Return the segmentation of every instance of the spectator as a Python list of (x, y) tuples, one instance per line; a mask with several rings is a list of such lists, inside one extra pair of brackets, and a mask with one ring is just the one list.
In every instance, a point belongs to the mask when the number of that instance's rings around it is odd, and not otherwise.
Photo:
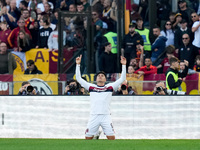
[(136, 74), (139, 74), (138, 78), (139, 78), (143, 75), (156, 74), (157, 74), (157, 68), (156, 67), (152, 65), (152, 62), (150, 58), (145, 58), (145, 66), (142, 67), (135, 71)]
[(174, 21), (175, 23), (175, 19), (176, 13), (175, 12), (171, 12), (169, 15), (169, 20), (172, 24), (172, 28), (173, 26)]
[(175, 32), (174, 45), (176, 49), (174, 55), (176, 56), (174, 57), (179, 57), (178, 55), (178, 51), (179, 47), (183, 44), (183, 42), (182, 38), (181, 38), (183, 34), (187, 33), (190, 37), (190, 39), (193, 39), (192, 36), (193, 35), (191, 29), (187, 27), (187, 22), (183, 19), (181, 22), (181, 28), (180, 28), (177, 30)]
[(34, 88), (30, 83), (31, 82), (25, 81), (22, 83), (22, 85), (18, 93), (18, 95), (40, 95), (39, 91), (38, 91), (35, 89)]
[(79, 95), (80, 93), (80, 91), (79, 86), (80, 86), (78, 82), (76, 80), (72, 79), (71, 80), (67, 82), (67, 86), (65, 88), (65, 93), (63, 94), (68, 95)]
[(144, 25), (148, 24), (148, 16), (149, 12), (148, 5), (148, 0), (140, 0), (139, 4), (139, 8), (138, 12), (141, 16), (143, 18), (144, 24)]
[(99, 35), (100, 37), (102, 32), (101, 31), (103, 27), (103, 21), (100, 19), (99, 14), (96, 10), (93, 10), (92, 13), (92, 23), (95, 27), (95, 32), (96, 30), (95, 34), (95, 38), (94, 36), (95, 40)]
[(54, 24), (58, 24), (58, 14), (60, 10), (58, 7), (57, 9), (55, 9), (54, 13), (51, 19), (52, 20), (51, 23)]
[(18, 32), (20, 33), (19, 34), (17, 38), (18, 48), (17, 52), (18, 51), (21, 52), (25, 52), (29, 51), (32, 47), (31, 42), (32, 44), (32, 42), (29, 36), (22, 30)]
[(192, 21), (190, 25), (189, 23), (189, 27), (192, 27), (195, 22), (198, 21), (199, 21), (199, 17), (197, 13), (195, 12), (194, 11), (191, 15), (191, 19)]
[(194, 39), (192, 43), (194, 46), (198, 47), (199, 51), (200, 49), (200, 40), (199, 42), (200, 36), (200, 13), (198, 17), (199, 20), (195, 22), (194, 23), (192, 27), (192, 32), (194, 32)]
[(28, 9), (24, 9), (22, 12), (22, 16), (20, 16), (24, 19), (25, 23), (25, 27), (27, 27), (29, 29), (33, 29), (34, 27), (34, 19), (30, 17), (30, 15)]
[(28, 3), (24, 0), (22, 0), (19, 4), (18, 10), (19, 9), (21, 11), (26, 10), (24, 9), (28, 9)]
[(98, 12), (102, 13), (104, 8), (103, 4), (104, 2), (104, 0), (94, 0), (91, 5), (95, 10), (98, 10)]
[(20, 27), (18, 27), (13, 30), (12, 31), (8, 37), (8, 42), (11, 48), (13, 48), (16, 52), (18, 48), (16, 47), (18, 47), (17, 40), (18, 35), (20, 30), (22, 30), (26, 32), (29, 36), (31, 39), (32, 37), (30, 32), (25, 26), (25, 20), (22, 18), (20, 18), (18, 22), (18, 26)]
[[(50, 33), (50, 35), (48, 39), (48, 45), (49, 51), (53, 51), (51, 50), (56, 51), (58, 50), (58, 25), (57, 25), (55, 30), (54, 31)], [(67, 32), (63, 31), (63, 46), (67, 45), (66, 44), (66, 33)]]
[(185, 71), (181, 73), (179, 71), (178, 73), (179, 66), (179, 62), (178, 58), (174, 57), (172, 57), (172, 59), (171, 57), (169, 61), (170, 63), (170, 67), (165, 74), (166, 76), (166, 87), (171, 90), (178, 91), (180, 91), (179, 88), (182, 82), (182, 78), (187, 76), (188, 75), (184, 73), (187, 72), (188, 72), (188, 63), (189, 62), (185, 61), (186, 66)]
[(175, 30), (179, 29), (181, 25), (180, 26), (180, 22), (181, 22), (183, 18), (182, 19), (182, 14), (181, 13), (177, 13), (175, 16), (175, 20), (176, 21), (172, 22), (172, 26)]
[(182, 60), (187, 60), (189, 63), (189, 69), (193, 69), (196, 56), (200, 54), (199, 53), (198, 48), (191, 44), (189, 35), (187, 34), (183, 34), (182, 36), (183, 44), (180, 46), (179, 51), (179, 59)]
[(50, 6), (50, 9), (53, 10), (54, 8), (54, 7), (53, 3), (49, 2), (47, 1), (49, 0), (42, 0), (42, 3), (38, 3), (37, 6), (37, 13), (40, 14), (45, 11), (45, 5), (47, 2)]
[(166, 45), (167, 38), (161, 35), (160, 30), (161, 29), (157, 26), (156, 25), (153, 29), (153, 33), (156, 38), (156, 39), (152, 45), (152, 55), (151, 60), (155, 66), (159, 65), (161, 62), (161, 61), (165, 56), (166, 55), (161, 56), (163, 53), (165, 49)]
[(167, 57), (162, 60), (164, 61), (160, 62), (162, 63), (158, 65), (157, 68), (158, 69), (162, 68), (161, 74), (162, 73), (166, 73), (167, 69), (171, 66), (170, 65), (169, 61), (171, 57), (174, 57), (174, 54), (173, 54), (175, 50), (175, 47), (172, 45), (170, 45), (166, 47), (166, 55)]
[(0, 74), (13, 74), (13, 72), (17, 67), (17, 65), (15, 59), (13, 55), (7, 51), (7, 46), (5, 42), (1, 42), (0, 45)]
[[(142, 18), (139, 13), (138, 12), (138, 7), (139, 9), (138, 5), (133, 3), (131, 6), (131, 21), (132, 23), (136, 23), (137, 18)], [(144, 19), (142, 19), (142, 20), (143, 20)]]
[(82, 2), (78, 3), (77, 4), (77, 12), (83, 12), (84, 11), (84, 7)]
[(161, 31), (161, 35), (167, 38), (166, 45), (166, 47), (170, 45), (174, 45), (174, 31), (172, 27), (172, 23), (168, 20), (167, 22), (166, 20), (163, 30)]
[[(185, 64), (184, 60), (181, 60), (179, 64), (180, 65), (179, 70), (180, 73), (184, 73), (184, 75), (188, 73), (187, 72), (184, 72), (185, 71)], [(184, 82), (186, 78), (186, 76), (179, 76), (181, 77)], [(180, 89), (180, 88), (179, 87), (179, 89)]]
[(195, 72), (200, 72), (200, 55), (197, 55), (195, 60), (196, 60), (193, 70), (197, 71)]
[(113, 54), (117, 54), (118, 50), (117, 52), (117, 33), (111, 32), (113, 31), (109, 31), (105, 29), (103, 30), (105, 30), (105, 34), (103, 36), (103, 40), (102, 38), (103, 43), (110, 42), (112, 47), (111, 51)]
[(63, 10), (68, 11), (69, 11), (69, 8), (70, 4), (74, 4), (74, 0), (57, 0), (56, 4), (56, 8), (60, 8), (63, 12)]
[(135, 30), (136, 31), (142, 36), (144, 43), (144, 51), (145, 57), (146, 57), (150, 58), (151, 56), (151, 46), (150, 39), (149, 37), (150, 33), (149, 29), (145, 28), (144, 29), (143, 20), (140, 16), (140, 18), (137, 18), (136, 21), (137, 26)]
[[(108, 26), (108, 31), (111, 31), (116, 32), (116, 26), (115, 28), (116, 23), (115, 19), (116, 19), (113, 15), (111, 19), (111, 12), (113, 9), (117, 9), (115, 8), (111, 9), (112, 1), (113, 0), (104, 0), (103, 7), (104, 5), (104, 9), (103, 11), (101, 20), (107, 24)], [(117, 7), (115, 6), (117, 5), (113, 6), (113, 7)]]
[(122, 44), (121, 53), (125, 55), (124, 56), (127, 60), (127, 68), (129, 63), (130, 63), (131, 58), (135, 58), (137, 57), (136, 52), (136, 45), (138, 44), (137, 41), (141, 43), (142, 46), (143, 44), (143, 39), (139, 33), (135, 31), (136, 25), (135, 23), (131, 23), (129, 26), (129, 33), (126, 35), (125, 36), (122, 42)]
[(27, 63), (27, 67), (29, 67), (25, 70), (24, 74), (27, 74), (25, 75), (30, 74), (43, 74), (42, 71), (38, 70), (38, 69), (33, 60), (28, 60)]
[(99, 61), (100, 65), (99, 66), (100, 71), (104, 71), (106, 73), (116, 73), (117, 71), (117, 65), (115, 60), (117, 59), (116, 55), (111, 53), (111, 49), (112, 49), (111, 43), (107, 42), (104, 45), (105, 50), (104, 51), (101, 55)]
[(17, 19), (19, 19), (21, 14), (17, 7), (16, 6), (16, 0), (11, 0), (10, 3), (10, 10), (9, 8), (8, 12), (10, 15), (8, 15), (9, 21), (10, 19), (12, 23), (11, 15), (13, 18), (14, 17), (15, 22), (19, 20)]
[(47, 2), (45, 3), (44, 4), (44, 11), (40, 14), (44, 16), (45, 15), (47, 15), (49, 17), (53, 16), (52, 15), (51, 5)]
[(0, 34), (0, 43), (3, 42), (5, 42), (8, 46), (8, 40), (7, 39), (11, 32), (11, 30), (10, 30), (8, 25), (6, 21), (4, 21), (0, 23), (0, 29), (1, 27)]
[(82, 2), (84, 7), (84, 11), (87, 11), (90, 5), (87, 1), (88, 0), (80, 0), (80, 2)]
[(154, 91), (153, 95), (186, 95), (186, 93), (181, 91), (177, 91), (169, 90), (167, 89), (164, 82), (162, 81), (156, 81), (156, 86), (154, 87)]
[(139, 68), (143, 66), (144, 65), (140, 66), (136, 58), (132, 58), (130, 61), (129, 65), (133, 66), (134, 70), (138, 70)]
[(52, 33), (52, 28), (49, 27), (50, 24), (47, 17), (43, 17), (40, 21), (40, 25), (43, 27), (39, 29), (38, 38), (37, 44), (36, 48), (42, 48), (47, 49), (48, 45), (47, 46), (49, 36), (50, 36), (51, 31)]
[(181, 13), (182, 14), (182, 18), (186, 20), (188, 23), (189, 25), (191, 23), (190, 16), (192, 13), (193, 11), (194, 13), (194, 10), (187, 6), (186, 0), (178, 0), (179, 11), (178, 9), (177, 13)]
[(131, 75), (132, 74), (136, 71), (135, 70), (133, 66), (131, 65), (129, 65), (128, 68), (128, 72), (127, 73)]

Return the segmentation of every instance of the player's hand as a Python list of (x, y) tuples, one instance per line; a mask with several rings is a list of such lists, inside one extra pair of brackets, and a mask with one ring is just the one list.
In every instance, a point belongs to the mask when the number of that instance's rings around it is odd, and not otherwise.
[(76, 64), (80, 64), (81, 63), (82, 55), (80, 55), (80, 56), (76, 58)]
[(126, 65), (127, 62), (125, 57), (121, 56), (121, 63), (122, 65)]

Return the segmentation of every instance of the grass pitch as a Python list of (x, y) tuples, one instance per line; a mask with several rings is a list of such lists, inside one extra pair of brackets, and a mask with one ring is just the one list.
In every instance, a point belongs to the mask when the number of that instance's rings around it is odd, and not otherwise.
[(200, 140), (116, 140), (112, 141), (106, 140), (93, 140), (71, 139), (1, 139), (0, 137), (0, 150), (200, 150)]

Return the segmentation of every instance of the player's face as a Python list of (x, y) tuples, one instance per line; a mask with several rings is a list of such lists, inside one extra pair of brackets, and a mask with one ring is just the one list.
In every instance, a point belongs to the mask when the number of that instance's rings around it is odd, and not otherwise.
[(105, 83), (106, 82), (106, 78), (104, 74), (98, 74), (97, 78), (96, 79), (98, 85), (99, 81), (101, 83)]

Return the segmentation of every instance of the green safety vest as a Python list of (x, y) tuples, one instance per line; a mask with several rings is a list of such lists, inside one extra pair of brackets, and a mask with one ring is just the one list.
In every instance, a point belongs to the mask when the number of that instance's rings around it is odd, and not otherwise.
[(135, 29), (135, 31), (136, 31), (141, 35), (144, 41), (144, 50), (147, 51), (151, 51), (151, 44), (149, 38), (149, 30), (145, 28), (143, 29), (145, 30), (141, 30)]
[(114, 55), (115, 54), (117, 53), (117, 33), (111, 32), (109, 32), (103, 35), (107, 38), (107, 39), (109, 43), (111, 43), (112, 48), (111, 51)]
[(169, 71), (167, 74), (166, 79), (166, 85), (167, 89), (173, 90), (176, 91), (180, 91), (178, 87), (176, 88), (174, 88), (170, 89), (168, 84), (168, 80), (167, 80), (169, 75), (172, 74), (175, 81), (176, 83), (178, 80), (178, 74), (176, 74), (173, 72)]

